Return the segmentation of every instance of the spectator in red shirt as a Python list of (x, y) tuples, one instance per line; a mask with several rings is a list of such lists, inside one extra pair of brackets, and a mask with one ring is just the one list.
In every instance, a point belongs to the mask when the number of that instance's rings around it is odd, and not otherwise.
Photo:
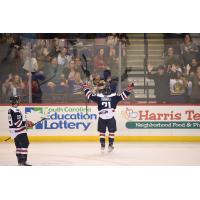
[(104, 49), (102, 48), (100, 48), (98, 54), (95, 56), (94, 61), (94, 65), (95, 69), (93, 69), (97, 72), (105, 70), (107, 67), (108, 66), (107, 59), (104, 53)]

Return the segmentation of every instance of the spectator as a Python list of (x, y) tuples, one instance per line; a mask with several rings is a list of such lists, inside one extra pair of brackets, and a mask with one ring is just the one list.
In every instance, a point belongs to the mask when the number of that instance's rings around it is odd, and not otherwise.
[(52, 57), (57, 57), (60, 52), (59, 41), (58, 42), (57, 38), (52, 39), (54, 40), (47, 40), (49, 41), (48, 44), (47, 48), (49, 48), (51, 58)]
[(82, 66), (83, 64), (80, 58), (81, 57), (77, 57), (74, 59), (75, 65), (75, 69), (79, 71), (81, 75), (81, 79), (85, 78), (85, 75), (82, 69)]
[(17, 95), (21, 96), (23, 93), (25, 88), (25, 84), (24, 83), (19, 75), (15, 75), (9, 74), (7, 79), (3, 82), (2, 87), (2, 92), (6, 100), (7, 99), (9, 99), (7, 98), (13, 95)]
[(119, 59), (117, 55), (116, 56), (116, 52), (115, 48), (110, 48), (108, 60), (108, 65), (111, 71), (112, 76), (118, 77), (119, 61)]
[(107, 37), (107, 44), (109, 47), (113, 47), (113, 48), (117, 46), (118, 42), (119, 38), (118, 40), (117, 34), (113, 33), (114, 34), (109, 34)]
[(59, 81), (55, 88), (55, 91), (56, 95), (54, 95), (53, 100), (57, 102), (65, 102), (68, 98), (68, 96), (71, 96), (71, 93), (69, 92), (68, 81), (63, 73), (62, 75), (61, 73)]
[(36, 72), (38, 69), (38, 65), (36, 57), (36, 53), (34, 52), (32, 52), (30, 58), (28, 55), (26, 58), (23, 68), (24, 69), (27, 71)]
[(61, 83), (61, 77), (62, 77), (64, 72), (66, 69), (66, 67), (62, 65), (58, 65), (58, 61), (56, 57), (55, 57), (53, 58), (52, 58), (50, 63), (46, 65), (43, 69), (43, 71), (46, 77), (46, 80), (43, 82), (47, 85), (42, 86), (45, 87), (45, 86), (48, 88), (44, 88), (45, 93), (46, 92), (45, 89), (51, 93), (54, 93), (57, 85), (58, 87)]
[(20, 47), (17, 41), (15, 41), (12, 34), (8, 34), (5, 39), (1, 44), (0, 42), (1, 47), (0, 48), (0, 57), (1, 71), (1, 75), (4, 74), (8, 74), (12, 72), (13, 74), (17, 74), (19, 70), (20, 65), (19, 50)]
[(197, 66), (196, 71), (195, 73), (189, 74), (190, 70), (191, 70), (191, 66), (189, 65), (187, 65), (187, 69), (185, 70), (187, 70), (186, 77), (187, 77), (190, 82), (191, 80), (192, 86), (191, 94), (190, 98), (190, 102), (196, 104), (200, 104), (200, 65)]
[(198, 65), (197, 59), (195, 58), (193, 58), (191, 64), (191, 68), (189, 73), (195, 73)]
[[(166, 72), (165, 67), (161, 65), (158, 68), (156, 73), (152, 74), (153, 66), (149, 64), (147, 68), (148, 68), (148, 76), (146, 76), (150, 79), (153, 79), (155, 83), (155, 90), (156, 102), (159, 103), (167, 103), (169, 102), (170, 90), (170, 80), (171, 76), (170, 73)], [(173, 67), (172, 70), (174, 70)]]
[(22, 90), (25, 88), (25, 84), (24, 83), (19, 75), (14, 75), (13, 79), (11, 83), (11, 87), (13, 92), (13, 95), (21, 95), (22, 94)]
[(94, 61), (95, 72), (101, 72), (107, 68), (108, 66), (107, 59), (105, 55), (104, 54), (104, 49), (102, 48), (100, 48), (98, 54), (95, 56)]
[(72, 60), (69, 65), (68, 71), (65, 71), (65, 76), (69, 78), (68, 79), (72, 80), (73, 79), (74, 81), (75, 77), (76, 72), (77, 72), (81, 73), (79, 71), (79, 69), (78, 71), (76, 64), (75, 66), (75, 62), (76, 61)]
[(50, 62), (52, 56), (51, 53), (51, 49), (47, 47), (47, 44), (48, 42), (44, 40), (39, 40), (39, 41), (37, 40), (35, 44), (35, 46), (34, 51), (36, 52), (36, 56), (38, 63), (38, 68), (41, 69), (46, 65), (46, 63)]
[(125, 70), (127, 66), (127, 52), (126, 43), (122, 43), (122, 48), (121, 55), (122, 53), (121, 57), (121, 61), (123, 69)]
[(11, 87), (13, 76), (12, 74), (9, 74), (7, 78), (2, 84), (2, 91), (3, 97), (6, 99), (4, 100), (9, 99), (9, 97), (13, 95), (13, 93)]
[(0, 42), (1, 42), (0, 45), (0, 62), (1, 64), (6, 61), (7, 57), (8, 56), (10, 52), (9, 53), (10, 49), (10, 45), (4, 37)]
[(13, 37), (10, 33), (8, 36), (7, 34), (6, 43), (8, 44), (8, 48), (5, 56), (3, 60), (1, 61), (4, 62), (10, 62), (14, 60), (15, 54), (15, 47), (14, 49), (15, 45), (15, 42)]
[(164, 59), (165, 66), (171, 65), (175, 63), (180, 65), (183, 66), (183, 62), (180, 57), (179, 55), (175, 54), (174, 55), (174, 50), (171, 46), (170, 48), (168, 48), (167, 54)]
[(40, 84), (41, 86), (40, 81), (44, 81), (45, 77), (43, 73), (41, 72), (37, 72), (32, 73), (32, 103), (42, 103), (42, 96), (43, 94), (40, 86)]
[(66, 86), (67, 88), (68, 82), (68, 81), (63, 73), (60, 75), (60, 86)]
[[(43, 71), (44, 75), (45, 73), (46, 80), (44, 80), (44, 84), (47, 84), (48, 89), (52, 92), (54, 92), (55, 87), (57, 83), (61, 73), (62, 73), (63, 69), (63, 67), (58, 65), (57, 58), (55, 57), (51, 59), (50, 63), (46, 64), (42, 71)], [(42, 84), (43, 86), (43, 83)]]
[(19, 54), (21, 62), (24, 64), (28, 56), (30, 57), (30, 48), (28, 48), (27, 43), (26, 45), (23, 41), (21, 47), (19, 50)]
[(67, 48), (64, 47), (58, 55), (58, 64), (63, 66), (68, 64), (68, 63), (71, 59), (72, 58), (68, 56), (67, 58), (67, 50), (68, 52)]
[(182, 74), (183, 71), (181, 67), (174, 63), (171, 64), (173, 65), (169, 65), (168, 68), (167, 72), (170, 74), (171, 78), (177, 78), (176, 75), (177, 77), (177, 72), (181, 72)]
[(191, 64), (192, 59), (197, 57), (197, 54), (199, 50), (198, 49), (197, 45), (194, 43), (193, 42), (191, 37), (190, 34), (186, 34), (184, 38), (184, 42), (180, 45), (181, 53), (183, 57), (185, 67), (187, 64)]
[(79, 68), (80, 70), (82, 63), (82, 62), (80, 58), (81, 57), (76, 57), (74, 60), (75, 64), (78, 70)]
[(69, 81), (68, 79), (69, 91), (69, 95), (70, 93), (69, 99), (73, 101), (76, 100), (77, 97), (81, 97), (79, 96), (82, 95), (82, 88), (81, 84), (84, 82), (81, 80), (80, 73), (78, 72), (76, 72), (74, 76), (75, 77), (70, 77)]
[(185, 103), (187, 99), (186, 96), (187, 98), (187, 92), (188, 84), (187, 80), (183, 77), (182, 71), (179, 69), (178, 71), (177, 69), (177, 74), (176, 78), (171, 78), (170, 81), (170, 103)]
[(97, 33), (95, 37), (95, 40), (94, 41), (96, 46), (100, 45), (101, 47), (103, 44), (103, 47), (106, 43), (106, 36), (108, 36), (104, 33)]
[(120, 41), (121, 39), (122, 44), (125, 44), (126, 47), (127, 44), (130, 45), (130, 42), (128, 37), (126, 33), (118, 33), (118, 37)]

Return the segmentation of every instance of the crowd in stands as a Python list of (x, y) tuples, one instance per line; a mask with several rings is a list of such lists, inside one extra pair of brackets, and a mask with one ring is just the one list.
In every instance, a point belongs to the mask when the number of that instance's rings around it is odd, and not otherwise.
[[(1, 91), (1, 102), (7, 102), (10, 95), (15, 94), (22, 96), (24, 101), (28, 101), (28, 89), (29, 71), (32, 71), (32, 99), (33, 103), (50, 102), (66, 102), (83, 101), (81, 88), (80, 84), (87, 79), (83, 70), (87, 63), (88, 71), (90, 72), (89, 81), (92, 84), (96, 82), (92, 80), (104, 79), (105, 71), (110, 71), (110, 76), (117, 77), (118, 75), (119, 51), (119, 41), (122, 41), (122, 52), (123, 56), (122, 63), (125, 69), (126, 61), (126, 47), (128, 40), (126, 34), (97, 34), (88, 40), (86, 35), (82, 36), (78, 34), (74, 34), (65, 35), (65, 39), (57, 37), (50, 39), (37, 39), (37, 35), (17, 34), (1, 34), (0, 41), (0, 71), (1, 75), (0, 81), (2, 86)], [(87, 58), (87, 62), (83, 59), (83, 55)]]
[(185, 34), (183, 41), (177, 49), (172, 46), (168, 47), (166, 54), (164, 58), (164, 65), (157, 66), (156, 72), (152, 72), (155, 67), (150, 64), (147, 66), (148, 71), (148, 75), (147, 75), (149, 79), (153, 79), (155, 83), (155, 87), (156, 103), (189, 103), (200, 104), (200, 55), (199, 48), (196, 43), (194, 43), (190, 35), (191, 34)]
[[(121, 41), (121, 60), (123, 71), (127, 66), (127, 47), (129, 40), (126, 34), (92, 34), (88, 35), (74, 34), (64, 35), (64, 37), (44, 38), (37, 38), (36, 34), (31, 35), (23, 34), (0, 34), (0, 79), (1, 87), (0, 94), (2, 103), (7, 103), (10, 96), (16, 94), (22, 96), (23, 102), (28, 102), (29, 90), (29, 78), (32, 74), (32, 99), (33, 103), (50, 102), (83, 102), (84, 97), (80, 87), (81, 83), (87, 80), (93, 87), (94, 92), (98, 91), (97, 82), (103, 79), (110, 82), (113, 93), (117, 90), (117, 85), (119, 60), (119, 41)], [(185, 34), (182, 42), (177, 47), (177, 44), (168, 46), (164, 53), (163, 64), (157, 67), (149, 64), (147, 68), (148, 72), (147, 77), (154, 80), (155, 84), (155, 94), (157, 103), (200, 103), (200, 55), (199, 46), (194, 42), (189, 34)], [(87, 63), (84, 58), (82, 57), (87, 57)], [(33, 72), (30, 75), (29, 71)], [(87, 64), (87, 70), (85, 69)]]

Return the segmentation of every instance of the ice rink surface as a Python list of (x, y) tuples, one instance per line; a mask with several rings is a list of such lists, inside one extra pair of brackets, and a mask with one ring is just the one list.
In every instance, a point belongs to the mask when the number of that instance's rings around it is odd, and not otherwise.
[[(99, 143), (93, 142), (78, 142), (40, 143), (36, 142), (30, 144), (28, 162), (35, 166), (86, 166), (90, 165), (95, 166), (117, 166), (122, 165), (126, 166), (135, 165), (200, 165), (200, 143), (172, 143), (158, 142), (154, 143), (150, 142), (146, 142), (116, 143), (114, 152), (108, 153), (107, 148), (103, 154), (100, 150)], [(15, 152), (15, 147), (13, 143), (0, 143), (0, 165), (3, 166), (7, 165), (12, 166), (17, 165), (16, 161)]]

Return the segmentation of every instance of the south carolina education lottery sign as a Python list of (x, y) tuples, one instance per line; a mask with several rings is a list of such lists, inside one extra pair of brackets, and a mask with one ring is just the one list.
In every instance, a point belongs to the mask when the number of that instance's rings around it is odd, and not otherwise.
[[(200, 106), (176, 106), (178, 105), (171, 106), (167, 105), (161, 106), (149, 106), (137, 105), (133, 106), (127, 105), (118, 106), (115, 113), (115, 117), (117, 122), (117, 131), (116, 135), (123, 136), (200, 136)], [(28, 130), (28, 134), (31, 136), (98, 136), (97, 129), (98, 113), (97, 106), (93, 105), (89, 105), (87, 114), (85, 106), (77, 106), (68, 105), (64, 106), (21, 106), (19, 107), (25, 118), (34, 122), (34, 123), (38, 121), (43, 117), (47, 117), (49, 119), (38, 124), (33, 128)], [(0, 109), (1, 113), (0, 128), (0, 136), (6, 136), (10, 135), (8, 129), (7, 112), (9, 108), (8, 106), (1, 106)]]
[(53, 106), (31, 107), (27, 106), (29, 107), (25, 107), (25, 114), (29, 119), (31, 115), (31, 117), (34, 118), (38, 118), (39, 116), (44, 117), (44, 116), (48, 118), (48, 119), (36, 125), (30, 132), (33, 131), (32, 132), (44, 135), (59, 135), (63, 136), (72, 135), (95, 135), (95, 131), (94, 130), (96, 126), (97, 117), (97, 113), (95, 112), (95, 108), (88, 108), (86, 113), (86, 108), (83, 106)]

